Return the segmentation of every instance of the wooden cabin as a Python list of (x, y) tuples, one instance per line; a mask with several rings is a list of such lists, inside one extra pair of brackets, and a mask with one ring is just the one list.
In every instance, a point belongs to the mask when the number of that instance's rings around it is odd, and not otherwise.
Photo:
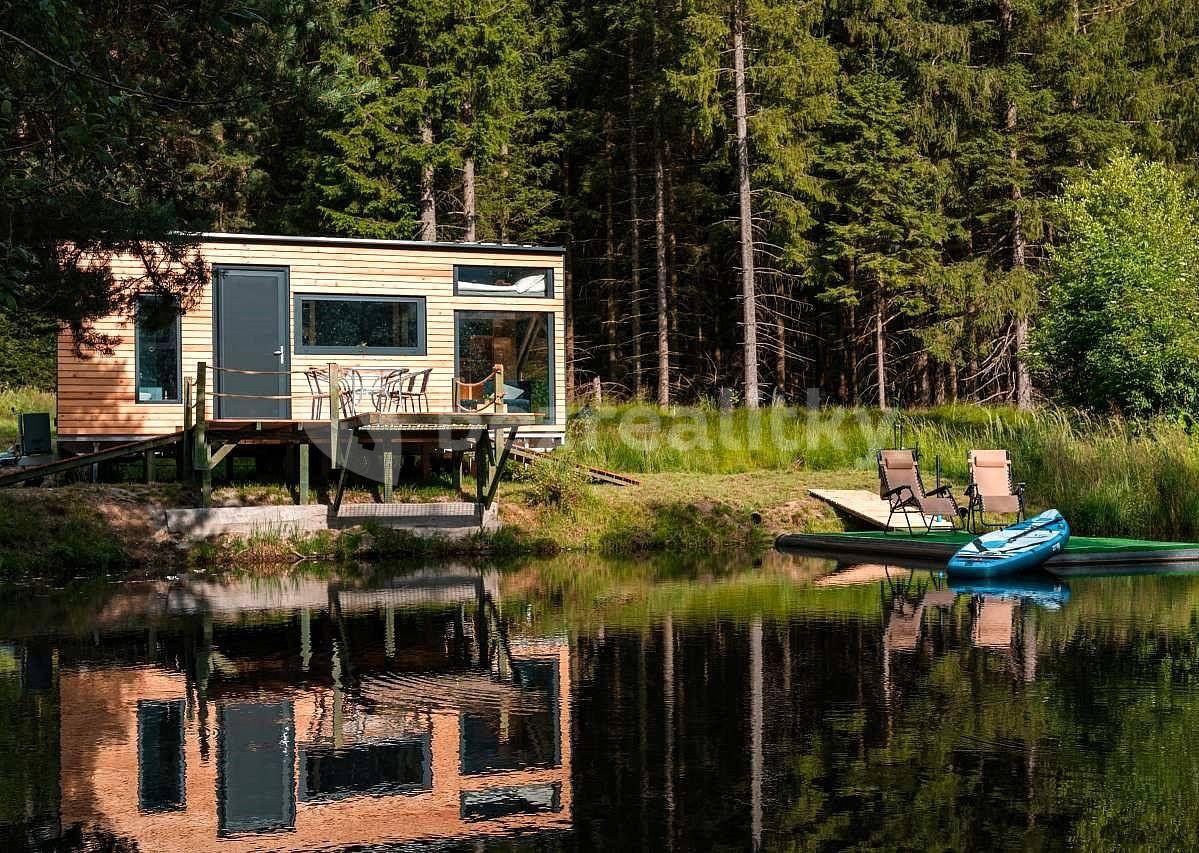
[[(176, 432), (184, 427), (188, 380), (196, 383), (201, 364), (210, 376), (211, 422), (299, 422), (328, 419), (328, 390), (319, 386), (331, 363), (358, 384), (348, 405), (359, 414), (376, 406), (436, 413), (491, 411), (537, 414), (537, 422), (520, 430), (523, 441), (547, 446), (562, 441), (566, 419), (563, 277), (564, 249), (537, 246), (211, 233), (201, 235), (198, 251), (211, 269), (211, 282), (185, 312), (163, 308), (157, 295), (141, 296), (136, 317), (111, 316), (96, 322), (97, 331), (120, 339), (111, 354), (76, 355), (69, 333), (62, 334), (58, 351), (57, 435), (61, 449), (74, 452)], [(114, 275), (141, 278), (145, 271), (134, 257), (111, 260)]]

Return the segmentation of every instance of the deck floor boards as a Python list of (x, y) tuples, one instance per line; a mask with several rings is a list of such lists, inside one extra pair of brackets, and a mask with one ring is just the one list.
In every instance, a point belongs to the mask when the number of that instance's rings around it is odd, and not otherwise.
[[(857, 519), (880, 529), (886, 529), (890, 512), (888, 502), (877, 495), (865, 490), (808, 489), (810, 495)], [(921, 513), (909, 510), (895, 513), (889, 529), (896, 531), (908, 531), (908, 516), (913, 528), (926, 529), (930, 519)], [(950, 530), (954, 527), (949, 520), (943, 519), (931, 523), (933, 530)]]

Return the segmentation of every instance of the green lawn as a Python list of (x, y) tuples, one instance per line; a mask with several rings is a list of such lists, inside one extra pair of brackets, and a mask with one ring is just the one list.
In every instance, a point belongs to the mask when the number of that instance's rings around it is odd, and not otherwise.
[(8, 449), (9, 446), (17, 442), (19, 435), (17, 415), (21, 413), (36, 412), (48, 412), (53, 417), (56, 410), (55, 397), (52, 392), (29, 388), (5, 389), (0, 387), (0, 450)]

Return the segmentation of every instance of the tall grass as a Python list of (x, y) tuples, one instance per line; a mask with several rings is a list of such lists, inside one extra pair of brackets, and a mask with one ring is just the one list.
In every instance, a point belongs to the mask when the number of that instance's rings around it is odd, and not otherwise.
[(1199, 438), (1174, 422), (1099, 419), (1059, 410), (1020, 412), (1010, 408), (957, 405), (885, 414), (867, 409), (817, 411), (778, 409), (719, 411), (702, 407), (661, 412), (642, 406), (617, 406), (572, 421), (568, 454), (590, 464), (625, 472), (688, 472), (721, 474), (763, 470), (873, 469), (876, 449), (900, 445), (919, 448), (928, 478), (938, 458), (943, 476), (960, 487), (966, 485), (966, 453), (972, 448), (1007, 448), (1012, 454), (1018, 479), (1026, 482), (1032, 508), (1058, 507), (1080, 534), (1199, 540)]
[(19, 433), (16, 414), (31, 412), (48, 412), (53, 416), (55, 409), (55, 396), (52, 392), (30, 387), (22, 387), (8, 388), (0, 386), (0, 449), (4, 449), (16, 442)]

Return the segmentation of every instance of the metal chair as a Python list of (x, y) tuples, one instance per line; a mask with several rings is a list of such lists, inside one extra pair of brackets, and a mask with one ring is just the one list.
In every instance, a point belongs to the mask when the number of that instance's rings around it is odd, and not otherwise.
[(414, 407), (413, 411), (428, 411), (428, 404), (427, 389), (433, 368), (426, 368), (410, 375), (407, 389), (401, 392), (401, 400), (404, 410), (407, 411), (410, 401)]
[(403, 380), (411, 373), (407, 368), (399, 368), (380, 377), (371, 395), (372, 401), (376, 411), (381, 412), (395, 411), (399, 403)]
[(1014, 514), (1017, 521), (1023, 521), (1026, 516), (1024, 497), (1025, 484), (1014, 480), (1011, 458), (1007, 450), (976, 450), (968, 452), (969, 484), (965, 492), (969, 500), (969, 528), (975, 532), (1005, 526), (1004, 524), (988, 524), (984, 517), (986, 513), (1003, 514)]
[(311, 398), (311, 416), (313, 420), (319, 420), (324, 417), (323, 410), (325, 402), (328, 397), (328, 370), (320, 368), (310, 368), (304, 371), (304, 375), (307, 381)]
[(889, 533), (892, 527), (891, 523), (895, 513), (903, 513), (909, 535), (916, 535), (912, 526), (910, 510), (918, 511), (922, 516), (925, 535), (933, 531), (933, 517), (938, 516), (945, 518), (955, 527), (959, 525), (965, 526), (967, 511), (965, 507), (959, 507), (948, 484), (930, 491), (926, 490), (921, 477), (917, 453), (911, 449), (878, 451), (877, 457), (880, 486), (880, 497), (888, 503), (889, 514), (884, 533)]
[(351, 417), (357, 414), (359, 401), (364, 392), (362, 375), (356, 370), (351, 369), (340, 373), (338, 377), (338, 387), (341, 412), (341, 417)]

